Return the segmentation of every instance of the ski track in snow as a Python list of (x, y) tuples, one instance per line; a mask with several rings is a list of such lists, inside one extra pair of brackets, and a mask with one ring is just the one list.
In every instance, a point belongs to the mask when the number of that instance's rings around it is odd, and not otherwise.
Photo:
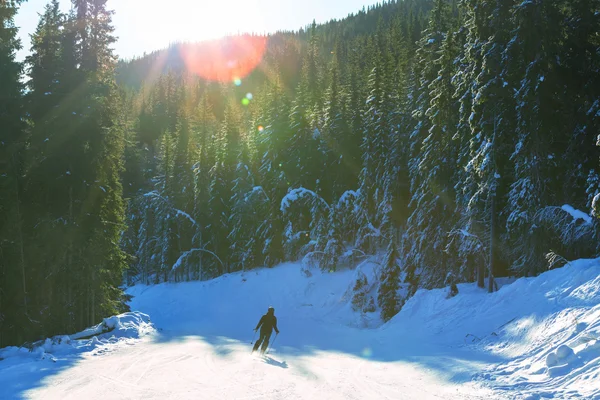
[[(216, 348), (197, 337), (180, 338), (167, 344), (158, 342), (150, 337), (130, 348), (99, 357), (86, 357), (74, 367), (48, 379), (42, 387), (27, 392), (24, 398), (67, 399), (99, 398), (106, 399), (332, 399), (480, 399), (489, 398), (482, 389), (445, 383), (425, 371), (400, 363), (379, 363), (361, 359), (344, 354), (322, 353), (312, 356), (295, 355), (284, 352), (274, 352), (264, 357), (248, 355), (249, 346), (238, 342)], [(228, 355), (218, 354), (225, 349)]]
[[(358, 328), (364, 326), (377, 326), (376, 315), (361, 316), (351, 310), (349, 295), (359, 271), (342, 271), (331, 274), (314, 271), (310, 278), (303, 276), (300, 264), (287, 264), (276, 268), (226, 275), (211, 281), (131, 287), (132, 309), (149, 315), (156, 329), (149, 329), (143, 317), (130, 316), (120, 317), (122, 321), (138, 321), (142, 338), (102, 342), (94, 348), (70, 354), (61, 346), (49, 357), (41, 360), (21, 354), (0, 362), (0, 399), (399, 399), (491, 400), (496, 399), (599, 399), (600, 331), (600, 263), (596, 260), (580, 260), (558, 270), (502, 286), (499, 292), (489, 295), (471, 285), (459, 285), (459, 296), (446, 300), (446, 290), (419, 291), (390, 322), (378, 328)], [(280, 331), (274, 346), (265, 357), (250, 354), (254, 326), (270, 304), (275, 307)], [(569, 360), (557, 356), (555, 364), (546, 366), (548, 354), (562, 354), (558, 348), (566, 344), (575, 350)], [(371, 279), (377, 266), (366, 264), (359, 269)], [(465, 343), (466, 337), (477, 337), (476, 343)], [(133, 330), (135, 326), (120, 324), (120, 328)], [(573, 329), (573, 320), (579, 321)]]

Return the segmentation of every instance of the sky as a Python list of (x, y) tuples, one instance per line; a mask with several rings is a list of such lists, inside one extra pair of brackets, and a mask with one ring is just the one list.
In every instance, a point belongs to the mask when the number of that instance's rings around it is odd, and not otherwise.
[[(171, 43), (181, 41), (197, 41), (216, 38), (235, 33), (269, 33), (279, 30), (295, 30), (308, 25), (315, 19), (319, 23), (335, 18), (340, 19), (378, 1), (370, 0), (188, 0), (108, 0), (108, 7), (115, 11), (113, 22), (118, 41), (114, 46), (117, 56), (127, 59), (167, 47)], [(29, 0), (22, 5), (15, 22), (20, 29), (20, 36), (24, 49), (17, 55), (20, 61), (27, 55), (30, 47), (30, 34), (34, 32), (39, 20), (38, 13), (42, 12), (49, 0)], [(61, 7), (67, 12), (70, 8), (71, 0), (60, 0)]]

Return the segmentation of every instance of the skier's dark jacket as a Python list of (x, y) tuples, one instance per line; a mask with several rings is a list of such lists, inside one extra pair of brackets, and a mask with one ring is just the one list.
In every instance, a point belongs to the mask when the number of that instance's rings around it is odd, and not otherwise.
[(275, 329), (276, 333), (279, 334), (279, 331), (277, 327), (277, 319), (274, 314), (274, 310), (269, 308), (267, 314), (263, 315), (259, 321), (258, 325), (256, 326), (255, 331), (261, 328), (261, 335), (270, 334), (272, 331), (272, 329)]

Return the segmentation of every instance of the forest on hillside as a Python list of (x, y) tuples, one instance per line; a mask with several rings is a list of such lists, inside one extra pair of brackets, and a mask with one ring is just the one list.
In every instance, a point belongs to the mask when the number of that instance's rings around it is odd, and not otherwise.
[[(210, 279), (224, 274), (298, 260), (330, 272), (376, 256), (381, 264), (379, 282), (356, 281), (355, 308), (368, 313), (379, 307), (383, 321), (393, 317), (416, 290), (473, 281), (493, 292), (495, 276), (532, 276), (576, 258), (597, 256), (600, 209), (600, 0), (397, 0), (370, 7), (341, 20), (262, 37), (248, 34), (205, 43), (183, 43), (135, 59), (118, 61), (110, 48), (115, 39), (106, 0), (73, 0), (73, 11), (65, 16), (54, 0), (47, 7), (32, 38), (31, 54), (22, 65), (14, 59), (19, 46), (13, 21), (19, 1), (11, 0), (0, 3), (0, 347), (77, 330), (126, 309), (123, 284)], [(364, 286), (379, 284), (377, 299), (364, 299)]]

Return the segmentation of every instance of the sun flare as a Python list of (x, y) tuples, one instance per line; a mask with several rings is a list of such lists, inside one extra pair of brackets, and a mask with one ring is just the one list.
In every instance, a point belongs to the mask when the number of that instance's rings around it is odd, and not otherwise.
[(144, 31), (157, 42), (162, 44), (166, 36), (170, 42), (176, 41), (191, 42), (214, 39), (233, 34), (248, 32), (262, 33), (265, 29), (260, 2), (256, 0), (221, 0), (217, 1), (199, 0), (171, 0), (166, 10), (164, 4), (156, 0), (133, 0), (141, 14), (141, 19), (154, 21), (154, 29)]

